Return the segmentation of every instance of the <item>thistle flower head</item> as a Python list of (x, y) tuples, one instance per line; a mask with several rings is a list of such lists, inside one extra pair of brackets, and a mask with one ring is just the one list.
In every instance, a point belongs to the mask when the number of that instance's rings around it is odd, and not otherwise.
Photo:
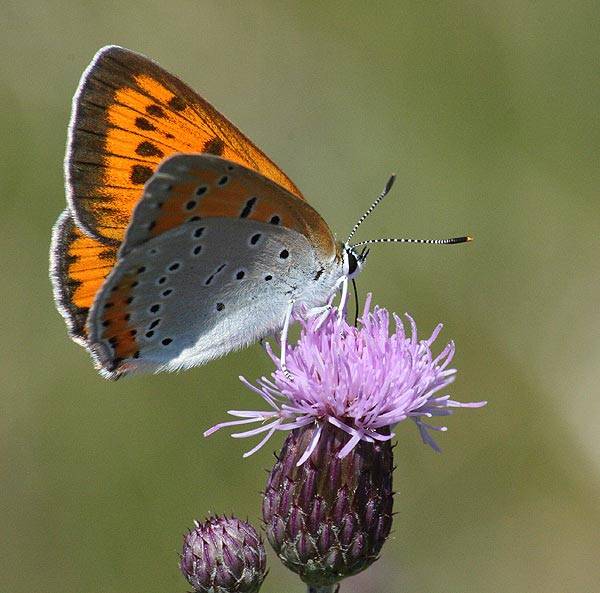
[(195, 528), (185, 535), (180, 565), (181, 572), (197, 593), (258, 593), (266, 574), (266, 553), (261, 539), (251, 524), (233, 517), (218, 516), (209, 518), (202, 524), (195, 522)]
[[(486, 402), (461, 403), (440, 392), (453, 382), (457, 370), (449, 367), (455, 351), (454, 342), (448, 343), (437, 355), (432, 352), (432, 347), (442, 328), (440, 323), (428, 338), (419, 340), (415, 321), (407, 314), (409, 332), (398, 315), (392, 313), (395, 329), (390, 335), (390, 315), (386, 309), (375, 306), (371, 312), (371, 298), (369, 294), (358, 327), (351, 326), (332, 309), (323, 317), (300, 317), (301, 335), (297, 345), (289, 345), (286, 353), (288, 374), (282, 371), (279, 357), (267, 349), (276, 367), (270, 379), (263, 377), (254, 386), (241, 376), (243, 383), (262, 397), (271, 409), (263, 411), (228, 411), (240, 419), (219, 424), (207, 431), (206, 436), (223, 427), (255, 423), (261, 423), (261, 427), (234, 434), (238, 438), (265, 434), (261, 441), (245, 455), (256, 452), (276, 431), (288, 431), (316, 422), (322, 427), (327, 422), (348, 433), (348, 441), (338, 454), (342, 459), (360, 442), (387, 441), (395, 436), (390, 429), (403, 420), (410, 419), (416, 424), (425, 443), (439, 450), (429, 431), (443, 431), (447, 428), (428, 424), (425, 420), (437, 416), (448, 416), (456, 407), (482, 407)], [(317, 430), (298, 463), (304, 463), (318, 442), (321, 430)]]
[[(360, 441), (343, 459), (337, 455), (345, 443), (346, 435), (342, 430), (328, 423), (318, 426), (313, 423), (292, 431), (288, 435), (268, 479), (263, 498), (263, 519), (268, 540), (281, 561), (311, 587), (310, 591), (333, 591), (332, 585), (367, 568), (376, 560), (391, 530), (393, 501), (392, 480), (393, 462), (392, 447), (389, 441), (370, 443)], [(321, 435), (306, 462), (299, 465), (298, 461), (318, 430)]]

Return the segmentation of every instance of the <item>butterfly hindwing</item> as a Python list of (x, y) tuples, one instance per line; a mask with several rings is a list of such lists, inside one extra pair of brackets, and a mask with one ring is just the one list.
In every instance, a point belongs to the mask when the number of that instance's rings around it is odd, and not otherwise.
[(200, 364), (246, 345), (281, 328), (289, 301), (300, 294), (323, 266), (320, 253), (314, 249), (303, 235), (295, 231), (263, 222), (233, 218), (209, 218), (183, 223), (131, 249), (121, 258), (96, 299), (88, 320), (91, 348), (102, 373), (112, 378), (124, 373), (143, 371), (175, 370)]
[(116, 262), (116, 247), (102, 243), (86, 235), (77, 227), (68, 208), (61, 215), (55, 224), (52, 237), (50, 274), (56, 303), (67, 324), (70, 336), (81, 345), (87, 346), (87, 333), (85, 327), (87, 316), (95, 296)]
[(134, 211), (131, 224), (119, 252), (121, 256), (148, 240), (188, 222), (210, 218), (231, 218), (243, 221), (256, 221), (287, 228), (302, 234), (327, 258), (335, 253), (336, 246), (334, 238), (326, 223), (312, 207), (263, 175), (231, 161), (210, 154), (177, 154), (163, 161), (145, 188), (143, 195)]
[(122, 240), (133, 209), (140, 197), (145, 183), (165, 157), (178, 152), (203, 152), (215, 154), (259, 172), (301, 199), (300, 191), (279, 168), (231, 123), (189, 87), (147, 58), (120, 47), (110, 46), (100, 50), (84, 73), (73, 101), (65, 168), (68, 200), (75, 219), (86, 232), (104, 242), (116, 244)]

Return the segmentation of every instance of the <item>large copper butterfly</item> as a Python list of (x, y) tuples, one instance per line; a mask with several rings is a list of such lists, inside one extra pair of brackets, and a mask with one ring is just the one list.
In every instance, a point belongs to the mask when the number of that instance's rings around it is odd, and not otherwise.
[[(143, 56), (113, 45), (100, 49), (84, 72), (73, 100), (65, 163), (67, 206), (54, 227), (51, 249), (51, 274), (57, 306), (66, 321), (70, 336), (89, 350), (100, 372), (109, 379), (127, 373), (182, 369), (201, 364), (283, 329), (284, 340), (291, 315), (301, 305), (313, 310), (327, 304), (340, 287), (345, 295), (348, 279), (357, 272), (364, 258), (347, 243), (337, 242), (327, 224), (305, 200), (295, 185), (275, 164), (221, 114), (185, 84)], [(467, 238), (456, 239), (418, 242), (461, 242)]]

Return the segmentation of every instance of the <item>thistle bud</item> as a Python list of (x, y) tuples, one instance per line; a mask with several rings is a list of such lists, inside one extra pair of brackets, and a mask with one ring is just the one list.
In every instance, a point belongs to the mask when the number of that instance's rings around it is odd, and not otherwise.
[[(263, 517), (269, 542), (284, 564), (310, 586), (314, 588), (331, 586), (344, 578), (361, 572), (376, 560), (391, 528), (393, 496), (392, 487), (393, 456), (390, 441), (360, 442), (341, 459), (338, 454), (348, 442), (347, 433), (328, 423), (314, 423), (292, 431), (288, 436), (268, 479), (263, 502)], [(306, 452), (316, 439), (317, 443), (307, 459)]]
[(266, 574), (266, 555), (262, 540), (252, 525), (233, 517), (218, 516), (209, 518), (202, 525), (195, 521), (195, 528), (185, 535), (180, 564), (180, 570), (197, 593), (255, 593), (259, 591)]

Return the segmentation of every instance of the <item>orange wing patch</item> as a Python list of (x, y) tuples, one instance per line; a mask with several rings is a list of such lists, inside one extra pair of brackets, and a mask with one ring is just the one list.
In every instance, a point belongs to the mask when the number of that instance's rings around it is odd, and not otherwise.
[(122, 240), (134, 207), (142, 195), (143, 186), (164, 158), (178, 152), (206, 152), (221, 156), (259, 172), (301, 199), (301, 194), (291, 180), (260, 150), (222, 115), (186, 85), (146, 58), (123, 48), (112, 46), (100, 50), (82, 77), (73, 105), (66, 161), (68, 199), (77, 221), (84, 229), (103, 242), (117, 243)]
[(51, 251), (51, 268), (50, 273), (57, 305), (67, 324), (70, 337), (83, 346), (87, 346), (87, 332), (85, 326), (89, 310), (97, 293), (116, 262), (116, 248), (102, 243), (82, 233), (75, 224), (69, 210), (65, 210), (56, 222), (53, 232)]

